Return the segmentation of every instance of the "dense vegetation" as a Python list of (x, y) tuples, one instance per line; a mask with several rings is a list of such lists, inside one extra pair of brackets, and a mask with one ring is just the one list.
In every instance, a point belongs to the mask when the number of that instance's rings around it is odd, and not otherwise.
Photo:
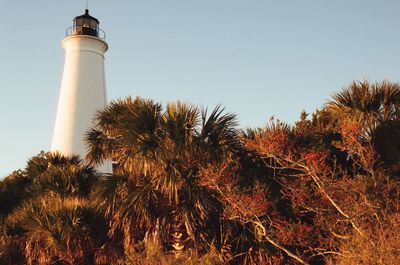
[[(96, 117), (94, 126), (87, 134), (88, 153), (84, 164), (80, 158), (42, 152), (29, 160), (25, 169), (13, 172), (0, 182), (0, 264), (314, 264), (398, 264), (400, 260), (400, 175), (400, 84), (388, 82), (371, 84), (365, 81), (353, 83), (337, 94), (323, 108), (310, 115), (303, 112), (295, 124), (289, 125), (273, 119), (263, 128), (241, 130), (237, 128), (235, 115), (227, 113), (219, 107), (209, 112), (181, 102), (168, 104), (165, 109), (153, 101), (139, 98), (114, 101)], [(114, 174), (102, 174), (93, 169), (107, 159), (114, 162)]]

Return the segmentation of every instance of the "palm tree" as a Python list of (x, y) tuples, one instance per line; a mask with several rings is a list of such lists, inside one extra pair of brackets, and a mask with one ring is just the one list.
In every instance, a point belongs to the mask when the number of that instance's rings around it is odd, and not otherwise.
[(333, 100), (328, 103), (326, 110), (330, 113), (331, 119), (335, 124), (344, 119), (361, 124), (365, 132), (365, 138), (373, 144), (383, 162), (387, 164), (397, 164), (400, 160), (400, 143), (398, 133), (400, 130), (400, 84), (387, 81), (372, 84), (367, 81), (361, 82), (354, 82), (348, 87), (341, 92), (333, 96)]
[(98, 176), (93, 167), (84, 164), (78, 156), (64, 156), (58, 153), (48, 153), (42, 152), (42, 153), (28, 161), (25, 171), (32, 181), (27, 189), (32, 195), (39, 196), (48, 194), (52, 195), (56, 194), (62, 197), (67, 197), (76, 196), (86, 198), (89, 196), (91, 187), (97, 180)]
[(375, 83), (371, 84), (367, 81), (362, 82), (353, 82), (350, 86), (343, 89), (343, 91), (333, 96), (333, 100), (329, 101), (326, 109), (340, 118), (344, 116), (350, 117), (361, 123), (371, 133), (377, 126), (386, 121), (400, 119), (400, 84), (387, 81), (380, 83)]
[(26, 244), (25, 249), (25, 255), (27, 264), (53, 264), (59, 262), (55, 264), (94, 264), (96, 251), (106, 244), (107, 236), (107, 225), (100, 215), (98, 215), (90, 205), (87, 200), (72, 197), (66, 198), (57, 195), (51, 197), (43, 196), (23, 203), (8, 219), (9, 225), (23, 230)]
[[(2, 212), (2, 232), (0, 248), (0, 252), (9, 251), (12, 246), (19, 251), (19, 256), (25, 256), (26, 260), (20, 262), (24, 264), (47, 264), (53, 262), (52, 264), (94, 264), (95, 253), (99, 257), (99, 250), (107, 244), (107, 225), (103, 217), (97, 214), (88, 199), (92, 185), (97, 179), (97, 174), (93, 168), (84, 164), (77, 156), (66, 157), (56, 153), (47, 153), (43, 152), (28, 161), (27, 166), (24, 171), (16, 172), (0, 183), (1, 188), (0, 196), (4, 192), (17, 200), (12, 206)], [(20, 264), (13, 260), (14, 264)]]
[(114, 161), (116, 176), (104, 178), (105, 184), (97, 186), (98, 202), (111, 214), (113, 222), (120, 224), (125, 220), (148, 220), (142, 225), (145, 231), (141, 239), (157, 237), (165, 247), (178, 253), (186, 247), (199, 248), (211, 237), (221, 211), (221, 206), (215, 193), (200, 184), (199, 170), (204, 166), (221, 163), (232, 158), (240, 145), (235, 116), (231, 114), (223, 114), (223, 110), (218, 106), (208, 116), (206, 110), (200, 111), (197, 107), (179, 102), (168, 104), (163, 113), (161, 105), (145, 99), (128, 97), (127, 99), (114, 101), (104, 110), (98, 114), (93, 127), (87, 134), (88, 160), (95, 165), (107, 159)]

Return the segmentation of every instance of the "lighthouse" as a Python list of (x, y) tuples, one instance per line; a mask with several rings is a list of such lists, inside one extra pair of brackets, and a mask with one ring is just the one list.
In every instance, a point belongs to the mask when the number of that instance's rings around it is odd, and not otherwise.
[[(105, 40), (105, 34), (99, 27), (99, 20), (89, 14), (88, 8), (84, 14), (74, 18), (73, 25), (67, 29), (66, 36), (61, 43), (65, 51), (65, 60), (60, 92), (55, 125), (51, 147), (51, 151), (60, 153), (64, 155), (78, 155), (83, 158), (86, 156), (86, 148), (84, 139), (87, 131), (92, 125), (96, 112), (106, 106), (107, 102), (104, 63), (104, 54), (108, 50), (108, 46)], [(100, 172), (107, 173), (111, 172), (111, 162), (106, 162), (97, 168)]]

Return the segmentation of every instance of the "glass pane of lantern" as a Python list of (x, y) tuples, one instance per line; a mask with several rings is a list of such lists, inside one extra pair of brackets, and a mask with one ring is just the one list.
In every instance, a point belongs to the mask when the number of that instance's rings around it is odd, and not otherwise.
[(76, 26), (81, 26), (82, 25), (82, 21), (83, 19), (82, 18), (78, 18), (78, 20), (77, 18), (75, 22)]

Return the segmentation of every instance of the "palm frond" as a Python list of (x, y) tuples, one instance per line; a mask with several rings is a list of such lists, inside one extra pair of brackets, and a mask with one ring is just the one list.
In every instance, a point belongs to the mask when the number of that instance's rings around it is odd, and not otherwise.
[(25, 170), (28, 176), (35, 176), (39, 175), (49, 169), (50, 167), (57, 166), (79, 165), (83, 162), (79, 157), (75, 155), (69, 156), (62, 155), (61, 153), (55, 152), (41, 152), (41, 153), (28, 160)]
[(176, 148), (179, 152), (185, 148), (190, 148), (193, 144), (195, 133), (196, 128), (199, 123), (199, 111), (197, 107), (187, 104), (177, 101), (179, 102), (168, 103), (166, 111), (163, 116), (163, 126), (167, 135), (173, 146), (167, 148)]
[(332, 100), (329, 101), (326, 108), (334, 113), (343, 114), (354, 117), (362, 122), (372, 119), (378, 120), (382, 118), (386, 120), (393, 118), (396, 112), (398, 113), (400, 98), (400, 85), (397, 83), (393, 83), (388, 81), (384, 81), (380, 83), (371, 83), (365, 80), (361, 82), (352, 82), (349, 86), (344, 88), (341, 92), (334, 95)]
[(120, 194), (121, 187), (127, 184), (128, 177), (124, 175), (103, 175), (99, 177), (97, 184), (93, 188), (92, 192), (90, 196), (92, 203), (97, 210), (103, 212), (105, 216), (110, 217), (115, 212), (115, 208), (120, 202), (119, 197), (123, 194)]
[(98, 165), (108, 158), (111, 158), (113, 155), (113, 148), (116, 144), (116, 139), (109, 137), (101, 130), (93, 128), (87, 132), (85, 137), (86, 141), (86, 145), (87, 151), (86, 158), (89, 163), (93, 165)]
[(91, 186), (97, 179), (97, 175), (92, 167), (86, 166), (82, 165), (72, 165), (60, 167), (61, 166), (55, 166), (50, 168), (46, 171), (36, 177), (28, 188), (31, 193), (36, 195), (49, 194), (57, 194), (62, 197), (69, 196), (78, 196), (87, 197), (89, 194)]
[(206, 153), (212, 157), (217, 160), (225, 157), (227, 158), (231, 156), (236, 152), (240, 145), (239, 136), (239, 131), (237, 128), (237, 122), (236, 115), (229, 113), (223, 114), (224, 109), (219, 106), (217, 106), (211, 113), (207, 118), (207, 109), (202, 111), (202, 125), (199, 136), (202, 144), (203, 149)]
[(107, 159), (114, 161), (120, 166), (126, 169), (133, 169), (133, 164), (137, 169), (140, 165), (142, 171), (147, 171), (146, 167), (149, 160), (153, 160), (157, 149), (161, 143), (163, 135), (160, 133), (161, 105), (157, 104), (150, 100), (139, 98), (132, 100), (130, 97), (124, 100), (118, 100), (113, 102), (104, 110), (98, 114), (93, 127), (87, 133), (86, 140), (88, 148), (88, 152), (87, 157), (91, 163), (98, 164)]
[(104, 236), (104, 232), (97, 234), (90, 232), (100, 227), (98, 225), (105, 222), (98, 220), (99, 217), (85, 200), (71, 197), (66, 199), (59, 197), (53, 197), (52, 201), (44, 197), (39, 197), (25, 203), (7, 219), (10, 224), (19, 226), (26, 231), (27, 241), (27, 250), (26, 254), (30, 260), (42, 260), (48, 258), (57, 257), (62, 260), (66, 260), (78, 262), (85, 261), (88, 254), (95, 251), (96, 243), (101, 245), (105, 243), (105, 238), (99, 239)]

